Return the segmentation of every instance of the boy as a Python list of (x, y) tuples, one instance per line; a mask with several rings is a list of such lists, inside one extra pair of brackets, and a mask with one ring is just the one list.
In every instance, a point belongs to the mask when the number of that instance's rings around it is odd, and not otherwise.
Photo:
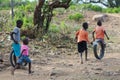
[(87, 42), (89, 42), (88, 37), (88, 32), (87, 31), (88, 27), (88, 23), (86, 22), (84, 22), (82, 26), (83, 28), (80, 30), (76, 32), (76, 37), (78, 45), (78, 51), (80, 54), (81, 60), (81, 64), (83, 64), (82, 54), (85, 50), (85, 59), (87, 62)]
[(15, 55), (14, 59), (15, 63), (16, 63), (16, 57), (19, 57), (20, 55), (20, 28), (22, 27), (23, 23), (23, 21), (21, 20), (17, 20), (16, 22), (16, 26), (12, 32), (11, 35), (10, 34), (12, 41), (13, 39), (13, 43), (12, 46), (15, 54), (14, 57)]
[[(109, 41), (109, 38), (103, 26), (102, 27), (102, 23), (103, 22), (99, 21), (97, 22), (97, 26), (92, 33), (93, 39), (93, 41), (98, 40), (100, 40), (104, 45), (104, 35), (106, 35), (106, 36)], [(94, 34), (95, 32), (95, 36), (94, 38)]]
[(23, 23), (23, 21), (21, 20), (17, 20), (16, 22), (16, 26), (11, 34), (11, 37), (14, 43), (19, 44), (20, 40), (20, 28), (22, 27)]
[(20, 65), (21, 64), (25, 61), (25, 62), (29, 63), (29, 67), (28, 72), (29, 74), (32, 73), (31, 68), (31, 61), (29, 57), (29, 47), (28, 46), (29, 42), (27, 38), (25, 38), (24, 40), (23, 38), (23, 43), (21, 47), (21, 55), (20, 55), (16, 65), (15, 66), (15, 67), (12, 71), (12, 75), (14, 75), (14, 72)]

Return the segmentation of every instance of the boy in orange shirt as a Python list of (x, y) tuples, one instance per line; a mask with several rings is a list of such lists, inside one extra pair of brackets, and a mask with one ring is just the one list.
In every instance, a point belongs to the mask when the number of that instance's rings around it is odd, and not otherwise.
[(76, 37), (78, 45), (78, 51), (80, 54), (81, 60), (81, 64), (83, 64), (82, 54), (85, 50), (85, 59), (87, 62), (87, 42), (89, 42), (88, 37), (88, 32), (87, 31), (88, 27), (88, 23), (86, 22), (85, 21), (82, 25), (83, 28), (82, 29), (77, 31), (76, 33)]
[[(102, 22), (100, 21), (97, 22), (97, 27), (95, 28), (92, 34), (93, 38), (93, 41), (98, 40), (102, 41), (103, 45), (104, 43), (104, 35), (106, 35), (106, 36), (109, 41), (109, 38), (103, 26), (102, 27)], [(94, 38), (94, 34), (95, 32), (95, 36)]]

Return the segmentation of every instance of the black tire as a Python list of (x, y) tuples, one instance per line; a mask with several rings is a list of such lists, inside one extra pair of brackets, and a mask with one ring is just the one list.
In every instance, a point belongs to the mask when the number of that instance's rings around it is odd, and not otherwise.
[[(15, 67), (17, 60), (16, 56), (14, 55), (14, 51), (12, 50), (10, 54), (10, 62), (13, 67)], [(28, 64), (25, 62), (23, 62), (22, 65), (25, 66)]]
[[(93, 46), (94, 56), (97, 57), (95, 58), (100, 60), (104, 57), (104, 53), (105, 49), (103, 44), (101, 44), (103, 43), (99, 41), (98, 44), (94, 44)], [(99, 45), (100, 47), (99, 53), (97, 50)]]
[(14, 54), (14, 53), (13, 49), (10, 54), (10, 62), (13, 67), (15, 67), (16, 61), (14, 59), (16, 58)]

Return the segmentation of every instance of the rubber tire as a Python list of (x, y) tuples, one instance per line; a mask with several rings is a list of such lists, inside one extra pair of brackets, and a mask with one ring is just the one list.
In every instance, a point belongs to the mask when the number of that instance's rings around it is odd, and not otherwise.
[[(14, 55), (14, 51), (12, 50), (10, 54), (10, 62), (13, 67), (15, 67), (16, 63), (15, 65), (15, 62), (13, 58), (16, 57)], [(22, 65), (25, 66), (28, 64), (25, 62), (23, 62)]]
[(96, 45), (93, 45), (94, 56), (97, 57), (95, 58), (101, 60), (104, 56), (104, 50), (105, 52), (104, 48), (104, 44), (103, 46), (102, 42), (98, 42), (101, 44), (98, 44), (99, 45), (101, 46), (100, 55), (98, 55), (97, 51), (97, 44), (94, 44)]
[(15, 67), (15, 62), (13, 62), (14, 60), (13, 61), (14, 55), (14, 51), (12, 50), (10, 54), (10, 62), (13, 67)]

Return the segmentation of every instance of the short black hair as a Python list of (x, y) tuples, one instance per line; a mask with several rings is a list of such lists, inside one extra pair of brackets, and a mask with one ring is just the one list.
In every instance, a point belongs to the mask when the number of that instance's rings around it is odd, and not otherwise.
[(28, 38), (24, 38), (23, 40), (23, 44), (26, 45), (28, 45), (29, 41)]
[(88, 23), (86, 22), (84, 22), (83, 25), (82, 25), (85, 30), (88, 29)]
[(102, 26), (102, 22), (99, 20), (97, 23), (98, 26)]
[(18, 27), (22, 25), (23, 25), (23, 21), (22, 20), (18, 20), (16, 21), (17, 27)]

